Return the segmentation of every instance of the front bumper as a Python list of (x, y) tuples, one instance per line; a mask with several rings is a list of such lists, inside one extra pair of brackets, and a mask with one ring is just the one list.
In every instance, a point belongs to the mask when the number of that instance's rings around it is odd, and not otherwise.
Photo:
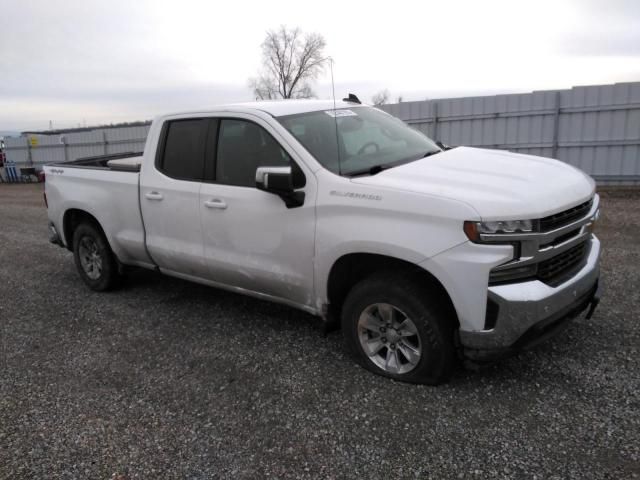
[(481, 361), (503, 357), (521, 350), (531, 348), (559, 331), (572, 319), (591, 305), (590, 315), (599, 299), (599, 270), (600, 242), (594, 235), (590, 242), (590, 249), (584, 266), (570, 279), (560, 285), (553, 287), (536, 280), (489, 287), (488, 297), (497, 309), (494, 327), (490, 330), (470, 331), (460, 330), (460, 341), (466, 357), (472, 360)]

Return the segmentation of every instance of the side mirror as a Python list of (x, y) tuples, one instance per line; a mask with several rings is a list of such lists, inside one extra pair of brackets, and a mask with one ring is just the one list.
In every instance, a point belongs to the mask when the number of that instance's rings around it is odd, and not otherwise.
[(450, 145), (442, 144), (444, 143), (440, 141), (436, 141), (435, 144), (442, 150), (449, 150), (453, 147), (448, 146)]
[(256, 187), (263, 190), (277, 194), (284, 193), (293, 193), (293, 186), (292, 171), (291, 167), (258, 167), (256, 171)]
[(261, 190), (280, 196), (288, 208), (292, 208), (302, 206), (304, 202), (305, 194), (303, 191), (295, 191), (293, 184), (293, 175), (291, 167), (258, 167), (256, 171), (256, 187)]

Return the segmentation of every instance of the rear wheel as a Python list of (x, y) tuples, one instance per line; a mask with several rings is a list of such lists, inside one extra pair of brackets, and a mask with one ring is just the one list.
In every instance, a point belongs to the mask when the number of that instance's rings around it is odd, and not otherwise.
[(106, 239), (101, 231), (94, 225), (90, 223), (83, 223), (75, 229), (73, 237), (73, 246), (74, 258), (77, 269), (81, 278), (92, 290), (99, 291), (104, 291), (109, 290), (115, 287), (120, 283), (121, 277), (118, 270), (118, 266), (114, 255), (110, 248)]
[(374, 275), (361, 281), (349, 293), (343, 305), (342, 326), (346, 342), (360, 364), (372, 372), (402, 381), (414, 383), (439, 384), (447, 381), (451, 375), (456, 362), (453, 334), (455, 321), (437, 298), (433, 297), (425, 283), (387, 272)]

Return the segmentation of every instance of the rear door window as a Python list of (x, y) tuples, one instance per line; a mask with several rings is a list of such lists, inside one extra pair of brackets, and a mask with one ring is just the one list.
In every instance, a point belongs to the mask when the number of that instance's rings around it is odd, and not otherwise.
[(208, 123), (207, 119), (187, 119), (167, 122), (163, 152), (158, 168), (166, 175), (178, 179), (197, 181), (203, 180), (204, 176), (205, 147)]

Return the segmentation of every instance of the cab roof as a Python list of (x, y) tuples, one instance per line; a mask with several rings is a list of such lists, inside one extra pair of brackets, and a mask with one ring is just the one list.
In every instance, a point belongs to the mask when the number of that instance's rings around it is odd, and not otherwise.
[[(220, 105), (213, 107), (207, 110), (214, 111), (229, 111), (246, 112), (254, 110), (265, 112), (275, 117), (318, 111), (331, 110), (334, 108), (334, 104), (333, 100), (302, 99), (288, 99), (284, 100), (271, 100), (239, 103)], [(336, 100), (335, 104), (335, 109), (356, 108), (364, 106), (353, 102), (348, 102), (341, 100)], [(203, 109), (198, 111), (180, 112), (178, 114), (187, 114), (204, 113)]]

